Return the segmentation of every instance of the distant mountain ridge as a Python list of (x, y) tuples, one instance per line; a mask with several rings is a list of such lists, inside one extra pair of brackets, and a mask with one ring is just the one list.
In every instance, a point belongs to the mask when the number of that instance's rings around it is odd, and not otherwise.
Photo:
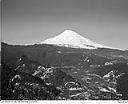
[[(82, 49), (76, 48), (62, 47), (54, 45), (47, 44), (43, 44), (27, 45), (28, 46), (20, 45), (10, 45), (2, 42), (1, 46), (2, 48), (1, 54), (2, 60), (3, 61), (11, 63), (16, 63), (11, 60), (15, 60), (20, 57), (24, 55), (28, 56), (31, 59), (37, 61), (42, 64), (44, 65), (46, 63), (51, 63), (53, 66), (56, 62), (57, 66), (60, 62), (60, 60), (66, 60), (68, 59), (72, 63), (72, 58), (75, 59), (76, 59), (76, 63), (78, 59), (79, 61), (79, 57), (83, 55), (83, 54), (87, 54), (88, 55), (91, 57), (95, 56), (94, 60), (95, 59), (97, 60), (98, 57), (102, 59), (103, 58), (115, 59), (119, 59), (123, 61), (124, 60), (128, 60), (128, 53), (127, 51), (123, 51), (114, 49), (101, 48), (90, 50), (91, 49), (80, 48)], [(65, 56), (61, 59), (61, 55), (62, 57), (63, 55)], [(69, 55), (71, 58), (71, 59), (69, 59)], [(98, 62), (100, 62), (101, 61), (96, 61)], [(66, 62), (65, 64), (68, 62), (64, 61)], [(92, 56), (89, 55), (94, 55)], [(75, 65), (74, 61), (73, 62)]]

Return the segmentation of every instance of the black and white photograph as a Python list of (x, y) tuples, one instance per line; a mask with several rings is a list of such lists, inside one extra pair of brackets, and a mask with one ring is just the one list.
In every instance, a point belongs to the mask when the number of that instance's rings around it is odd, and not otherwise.
[(84, 101), (84, 104), (88, 101), (128, 101), (128, 0), (0, 0), (1, 6), (1, 38), (0, 55), (1, 59), (0, 70), (0, 83), (1, 81), (0, 90), (0, 100), (31, 100), (35, 101), (39, 100), (44, 101), (52, 101), (50, 100), (59, 101), (65, 100), (72, 101)]

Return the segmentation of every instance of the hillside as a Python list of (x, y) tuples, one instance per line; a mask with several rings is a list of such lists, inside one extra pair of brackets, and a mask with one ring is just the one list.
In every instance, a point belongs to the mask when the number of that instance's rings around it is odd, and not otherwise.
[[(127, 99), (128, 97), (127, 78), (128, 80), (128, 55), (127, 51), (123, 51), (115, 49), (100, 48), (91, 50), (89, 49), (85, 49), (73, 48), (44, 44), (38, 44), (25, 46), (17, 45), (9, 45), (5, 43), (2, 43), (2, 50), (1, 54), (2, 60), (1, 59), (2, 65), (2, 81), (3, 79), (2, 86), (2, 90), (5, 91), (1, 93), (2, 99), (110, 99)], [(7, 91), (14, 96), (8, 97), (3, 93)], [(9, 84), (10, 87), (4, 87), (5, 83)], [(35, 94), (37, 94), (31, 98), (28, 96)], [(49, 86), (52, 86), (53, 90), (49, 89)], [(19, 95), (18, 92), (22, 92)], [(13, 80), (10, 82), (8, 81)]]

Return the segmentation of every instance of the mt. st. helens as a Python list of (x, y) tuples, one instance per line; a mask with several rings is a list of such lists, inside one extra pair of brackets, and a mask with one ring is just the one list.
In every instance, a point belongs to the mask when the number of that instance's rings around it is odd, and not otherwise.
[(71, 30), (65, 30), (65, 31), (58, 35), (52, 38), (48, 39), (44, 40), (46, 41), (41, 42), (41, 44), (49, 44), (63, 46), (77, 48), (94, 49), (101, 48), (112, 48), (107, 46), (106, 46), (98, 44), (99, 43), (92, 42), (92, 41), (88, 39), (83, 37), (77, 33)]
[(1, 43), (2, 50), (1, 55), (2, 59), (1, 60), (2, 64), (1, 70), (2, 82), (1, 86), (2, 86), (1, 98), (4, 99), (100, 99), (98, 100), (105, 99), (128, 99), (128, 58), (128, 51), (124, 51), (116, 49), (108, 48), (93, 42), (87, 39), (82, 37), (73, 31), (67, 30), (58, 36), (54, 38), (48, 39), (41, 44), (27, 45), (9, 45), (5, 43)]

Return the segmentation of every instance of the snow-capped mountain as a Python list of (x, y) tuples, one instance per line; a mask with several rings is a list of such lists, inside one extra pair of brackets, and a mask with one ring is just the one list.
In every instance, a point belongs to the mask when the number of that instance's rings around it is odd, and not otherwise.
[(79, 48), (93, 49), (102, 48), (112, 48), (107, 46), (106, 46), (98, 44), (99, 43), (92, 42), (92, 41), (88, 39), (83, 37), (77, 33), (71, 30), (65, 30), (65, 31), (58, 35), (52, 38), (47, 39), (44, 41), (40, 43), (43, 44), (47, 44), (56, 45), (68, 47)]

